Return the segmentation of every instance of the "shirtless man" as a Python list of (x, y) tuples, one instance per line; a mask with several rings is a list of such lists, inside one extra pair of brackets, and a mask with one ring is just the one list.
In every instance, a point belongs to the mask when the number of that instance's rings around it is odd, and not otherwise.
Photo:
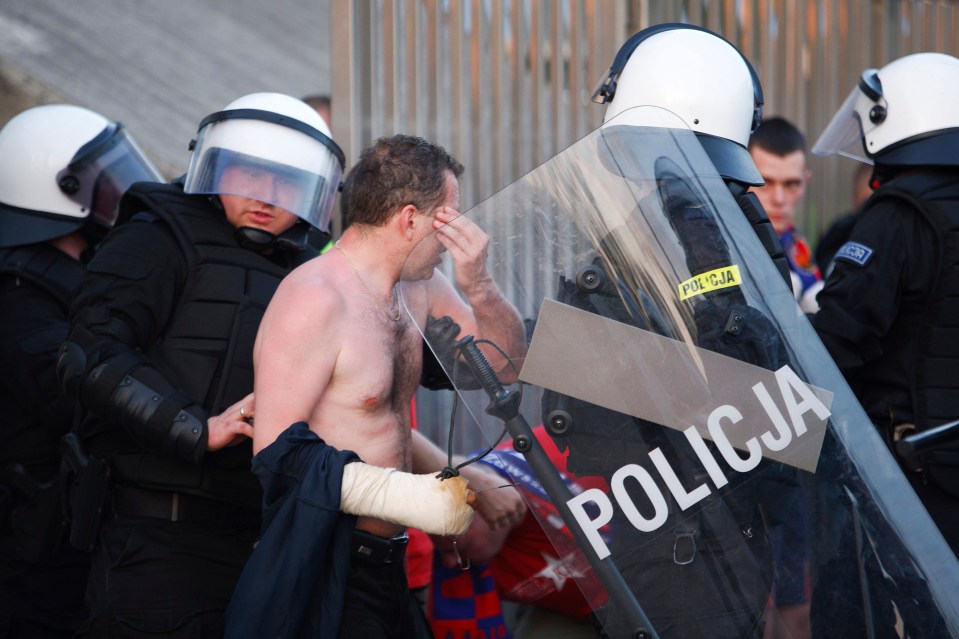
[[(500, 293), (485, 269), (488, 236), (467, 218), (458, 218), (459, 194), (458, 179), (464, 168), (443, 149), (416, 137), (394, 135), (365, 150), (344, 185), (349, 226), (334, 249), (297, 269), (283, 281), (264, 316), (254, 351), (256, 412), (254, 454), (273, 443), (291, 424), (304, 420), (330, 447), (357, 452), (365, 464), (347, 464), (347, 471), (363, 465), (433, 474), (447, 463), (441, 450), (409, 427), (409, 403), (421, 377), (423, 329), (428, 317), (452, 317), (466, 333), (492, 340), (515, 358), (525, 355), (525, 337), (521, 317)], [(405, 578), (401, 569), (389, 576), (353, 555), (340, 636), (403, 636), (387, 615), (404, 613), (382, 609), (379, 591), (389, 579)], [(476, 506), (487, 521), (513, 523), (523, 514), (521, 505), (496, 503), (512, 490), (483, 493)], [(397, 517), (359, 516), (355, 530), (382, 538), (393, 538), (414, 522)], [(453, 258), (456, 283), (467, 299), (465, 303), (442, 273), (436, 270), (445, 251)], [(400, 499), (412, 510), (429, 496), (407, 494)], [(502, 357), (490, 355), (493, 368), (508, 369)], [(400, 289), (413, 317), (399, 308)], [(342, 504), (340, 509), (362, 515), (362, 508), (347, 510)], [(382, 611), (381, 623), (370, 620)], [(395, 509), (396, 503), (376, 504)]]

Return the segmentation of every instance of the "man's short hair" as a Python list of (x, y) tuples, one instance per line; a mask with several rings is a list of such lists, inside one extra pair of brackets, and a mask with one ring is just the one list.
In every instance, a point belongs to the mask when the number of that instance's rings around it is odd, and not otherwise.
[(391, 137), (381, 138), (362, 152), (358, 161), (348, 175), (341, 195), (344, 199), (347, 225), (358, 224), (381, 226), (386, 223), (394, 212), (411, 203), (422, 211), (428, 211), (442, 203), (445, 197), (447, 170), (457, 178), (463, 174), (464, 167), (443, 148), (416, 136), (396, 135)]
[(748, 145), (749, 149), (757, 147), (777, 156), (785, 156), (797, 151), (801, 151), (805, 154), (807, 149), (805, 138), (796, 126), (782, 117), (773, 117), (764, 120), (758, 128), (751, 134)]

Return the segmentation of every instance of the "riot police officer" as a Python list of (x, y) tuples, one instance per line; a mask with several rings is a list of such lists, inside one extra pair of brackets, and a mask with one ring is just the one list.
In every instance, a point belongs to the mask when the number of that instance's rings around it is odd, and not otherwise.
[[(612, 149), (646, 145), (643, 137), (683, 122), (695, 135), (740, 211), (749, 221), (788, 287), (788, 264), (770, 220), (749, 187), (763, 183), (747, 149), (749, 135), (761, 122), (763, 100), (761, 86), (749, 62), (732, 44), (706, 29), (684, 24), (660, 24), (638, 32), (623, 45), (593, 100), (608, 104), (602, 134)], [(675, 513), (671, 526), (676, 536), (663, 535), (660, 543), (650, 543), (640, 534), (631, 536), (628, 526), (621, 526), (620, 548), (638, 548), (620, 568), (655, 628), (665, 636), (762, 637), (764, 611), (772, 582), (773, 562), (767, 522), (784, 520), (786, 512), (775, 512), (768, 494), (785, 495), (788, 471), (769, 464), (699, 512)], [(550, 390), (544, 396), (544, 423), (557, 407), (571, 416), (568, 463), (571, 472), (590, 475), (609, 467), (605, 459), (616, 458), (614, 465), (644, 464), (645, 451), (658, 448), (689, 482), (697, 471), (687, 443), (666, 427), (555, 396)], [(788, 360), (782, 341), (769, 319), (749, 304), (738, 286), (691, 297), (689, 304), (698, 346), (774, 371)], [(657, 199), (660, 206), (683, 251), (690, 274), (694, 276), (731, 265), (731, 253), (710, 204), (697, 195), (693, 176), (683, 174), (677, 165), (661, 159), (656, 162)], [(616, 312), (625, 293), (621, 283), (591, 292), (576, 285), (561, 292), (558, 300), (660, 333), (653, 311), (644, 310), (648, 326), (635, 321), (636, 313)], [(604, 239), (608, 254), (626, 261), (643, 259), (615, 247), (615, 237)], [(628, 271), (622, 264), (593, 264), (609, 273)], [(649, 308), (640, 291), (635, 291), (637, 308)], [(696, 600), (696, 615), (677, 601)], [(677, 598), (665, 584), (674, 584), (685, 596)], [(603, 158), (607, 168), (629, 166)], [(799, 571), (803, 569), (803, 556), (798, 557)], [(690, 552), (687, 540), (696, 539)], [(595, 459), (603, 468), (589, 466)]]
[[(819, 296), (822, 312), (814, 321), (814, 327), (875, 425), (891, 446), (911, 433), (924, 431), (959, 418), (959, 369), (956, 365), (956, 315), (954, 309), (959, 287), (956, 271), (959, 260), (959, 98), (959, 59), (939, 53), (918, 53), (900, 58), (883, 67), (865, 71), (812, 149), (818, 155), (840, 154), (874, 165), (871, 181), (878, 188), (866, 202), (849, 238), (836, 255), (835, 266)], [(934, 452), (919, 468), (906, 469), (911, 483), (954, 552), (959, 553), (959, 469), (955, 444)]]
[(79, 432), (90, 460), (104, 459), (99, 475), (110, 475), (99, 523), (94, 508), (83, 515), (76, 541), (94, 546), (87, 600), (93, 611), (84, 632), (93, 637), (112, 632), (161, 632), (168, 636), (222, 636), (223, 614), (259, 531), (261, 490), (250, 469), (252, 425), (254, 415), (252, 349), (262, 315), (282, 277), (314, 254), (305, 244), (309, 226), (326, 231), (345, 159), (321, 117), (304, 102), (283, 94), (257, 93), (242, 97), (201, 121), (183, 184), (139, 183), (124, 196), (119, 223), (92, 263), (72, 309), (72, 327), (58, 369), (67, 391), (77, 394), (87, 411)]
[(74, 403), (63, 396), (56, 374), (57, 350), (68, 334), (68, 310), (93, 249), (116, 219), (120, 195), (133, 181), (162, 179), (121, 125), (78, 105), (55, 104), (30, 108), (13, 117), (0, 131), (0, 373), (0, 397), (4, 411), (0, 437), (0, 637), (70, 637), (83, 618), (83, 595), (88, 569), (88, 556), (67, 546), (58, 478), (60, 464), (59, 443), (74, 421)]
[(761, 123), (764, 100), (760, 82), (751, 64), (734, 46), (720, 36), (704, 28), (680, 23), (665, 23), (649, 27), (635, 34), (620, 48), (604, 80), (594, 94), (593, 101), (607, 106), (603, 121), (608, 123), (635, 106), (654, 106), (669, 110), (681, 119), (694, 133), (786, 281), (791, 286), (788, 262), (777, 235), (755, 194), (748, 192), (749, 186), (762, 186), (763, 180), (747, 149), (750, 135)]

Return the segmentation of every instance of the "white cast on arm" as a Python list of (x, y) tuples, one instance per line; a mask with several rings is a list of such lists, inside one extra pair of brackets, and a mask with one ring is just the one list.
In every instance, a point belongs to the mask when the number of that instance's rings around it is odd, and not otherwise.
[(460, 476), (441, 481), (432, 474), (412, 474), (393, 469), (376, 467), (360, 462), (346, 464), (343, 474), (340, 510), (345, 513), (361, 516), (369, 516), (437, 535), (461, 535), (469, 527), (474, 511), (467, 501), (467, 481)]

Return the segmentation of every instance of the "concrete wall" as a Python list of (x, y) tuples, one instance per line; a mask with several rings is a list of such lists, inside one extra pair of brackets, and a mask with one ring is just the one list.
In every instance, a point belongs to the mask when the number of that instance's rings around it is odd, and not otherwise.
[(201, 118), (242, 95), (256, 91), (279, 91), (297, 96), (329, 90), (329, 0), (165, 0), (161, 2), (132, 2), (121, 0), (7, 0), (0, 4), (0, 121), (4, 122), (25, 107), (60, 101), (85, 106), (124, 123), (155, 163), (170, 177), (184, 172), (189, 158), (187, 146)]

